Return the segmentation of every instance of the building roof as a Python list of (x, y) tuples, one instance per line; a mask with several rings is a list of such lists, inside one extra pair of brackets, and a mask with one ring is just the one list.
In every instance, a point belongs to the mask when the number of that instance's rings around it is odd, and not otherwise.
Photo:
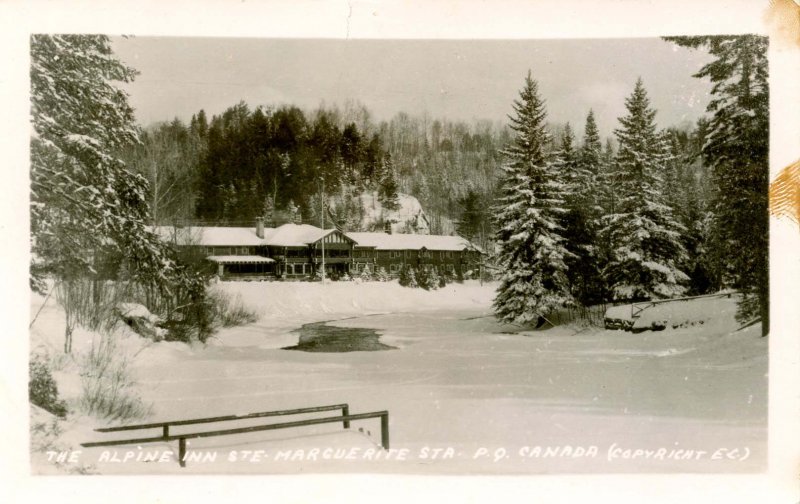
[(324, 230), (315, 226), (304, 224), (285, 224), (276, 228), (271, 228), (265, 229), (265, 237), (263, 244), (274, 246), (306, 246), (317, 241), (330, 234), (335, 232), (335, 229), (330, 229)]
[(255, 235), (255, 227), (185, 227), (157, 226), (154, 230), (163, 240), (175, 243), (179, 245), (222, 246), (255, 246), (264, 245), (264, 240)]
[(373, 247), (379, 250), (419, 250), (423, 248), (430, 250), (457, 251), (476, 248), (467, 240), (458, 236), (403, 234), (390, 234), (379, 232), (355, 232), (346, 234), (360, 246), (365, 247)]
[[(254, 227), (182, 227), (158, 226), (153, 229), (163, 240), (182, 245), (217, 246), (264, 246), (302, 247), (316, 242), (337, 231), (333, 229), (323, 229), (307, 224), (285, 224), (276, 228), (264, 228), (264, 238), (258, 238)], [(457, 236), (404, 234), (390, 234), (382, 232), (352, 232), (342, 234), (355, 242), (357, 246), (373, 248), (380, 250), (419, 250), (423, 248), (430, 250), (445, 251), (481, 250), (464, 238)], [(251, 257), (249, 256), (232, 256), (236, 257)]]

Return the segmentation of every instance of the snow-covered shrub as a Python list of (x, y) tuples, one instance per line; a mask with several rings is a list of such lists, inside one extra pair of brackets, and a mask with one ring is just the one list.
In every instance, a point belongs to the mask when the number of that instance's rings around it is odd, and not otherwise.
[(417, 279), (417, 274), (414, 268), (404, 265), (401, 269), (398, 278), (399, 284), (402, 286), (415, 288), (419, 287)]
[(383, 282), (387, 282), (391, 279), (389, 274), (387, 272), (384, 267), (380, 267), (376, 273), (374, 278), (378, 281)]
[(58, 398), (58, 392), (56, 383), (52, 376), (51, 371), (44, 357), (37, 355), (31, 357), (29, 364), (29, 398), (30, 402), (59, 417), (65, 417), (67, 413), (66, 403)]
[(363, 281), (369, 281), (373, 279), (372, 269), (369, 264), (366, 264), (360, 274), (359, 278)]
[(211, 308), (212, 326), (231, 327), (253, 323), (257, 321), (258, 317), (256, 313), (245, 306), (239, 294), (232, 298), (231, 296), (220, 290), (215, 289), (209, 292), (208, 298)]
[(431, 268), (427, 268), (423, 267), (417, 273), (416, 278), (418, 286), (426, 290), (434, 290), (439, 288), (439, 284), (440, 278), (438, 274), (435, 269)]
[(435, 267), (428, 272), (428, 290), (435, 290), (443, 286), (442, 283), (443, 277), (439, 275)]
[(90, 351), (80, 360), (82, 391), (78, 406), (84, 413), (106, 419), (118, 421), (143, 418), (149, 415), (151, 408), (143, 403), (134, 388), (135, 383), (132, 379), (127, 356), (118, 348), (115, 338), (110, 335), (105, 335), (98, 345), (93, 345)]

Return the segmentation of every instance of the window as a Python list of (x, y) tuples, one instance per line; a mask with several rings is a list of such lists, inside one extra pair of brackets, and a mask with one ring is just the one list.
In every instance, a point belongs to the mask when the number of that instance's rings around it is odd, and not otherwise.
[(398, 258), (402, 257), (403, 254), (402, 251), (391, 251), (390, 254), (390, 258)]
[(390, 264), (390, 272), (393, 273), (398, 273), (400, 270), (400, 265), (395, 263), (391, 263), (393, 264)]

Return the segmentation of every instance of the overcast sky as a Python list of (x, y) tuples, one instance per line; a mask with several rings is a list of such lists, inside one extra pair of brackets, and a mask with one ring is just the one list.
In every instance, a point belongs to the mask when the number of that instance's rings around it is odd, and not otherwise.
[(211, 116), (242, 100), (251, 106), (293, 104), (310, 110), (323, 103), (343, 105), (347, 100), (356, 100), (367, 106), (377, 121), (388, 119), (400, 111), (458, 120), (484, 119), (505, 121), (529, 68), (546, 103), (550, 123), (571, 122), (580, 135), (589, 107), (594, 109), (602, 135), (610, 135), (624, 109), (624, 100), (632, 91), (636, 78), (642, 76), (661, 127), (692, 121), (703, 115), (708, 99), (709, 83), (691, 76), (709, 59), (703, 51), (692, 51), (658, 39), (554, 40), (515, 41), (399, 40), (321, 40), (135, 37), (113, 39), (113, 49), (122, 60), (142, 73), (127, 87), (138, 121), (144, 125), (177, 117), (185, 121), (202, 108)]

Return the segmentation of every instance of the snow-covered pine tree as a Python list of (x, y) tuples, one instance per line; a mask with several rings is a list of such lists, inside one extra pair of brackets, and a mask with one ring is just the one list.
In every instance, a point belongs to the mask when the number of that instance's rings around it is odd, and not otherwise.
[[(138, 130), (126, 94), (116, 86), (116, 82), (130, 82), (137, 72), (119, 62), (113, 55), (108, 37), (83, 35), (32, 35), (31, 40), (31, 90), (33, 133), (31, 140), (31, 221), (32, 259), (30, 271), (31, 287), (40, 293), (45, 287), (44, 281), (48, 276), (62, 283), (99, 279), (97, 262), (113, 263), (117, 270), (104, 272), (104, 277), (126, 274), (126, 279), (166, 292), (183, 289), (203, 294), (202, 286), (185, 277), (170, 256), (168, 249), (147, 227), (151, 220), (146, 200), (147, 182), (143, 176), (128, 169), (117, 153), (138, 140)], [(70, 349), (71, 328), (67, 327), (65, 351)]]
[(583, 189), (585, 191), (583, 195), (587, 200), (586, 205), (591, 220), (596, 219), (601, 212), (597, 195), (598, 178), (601, 172), (602, 158), (603, 155), (599, 132), (594, 115), (593, 110), (590, 109), (587, 115), (584, 130), (584, 135), (582, 140), (582, 144), (578, 152), (578, 161), (579, 171), (585, 175), (584, 181), (586, 185)]
[(391, 280), (391, 278), (384, 267), (379, 267), (376, 272), (375, 275), (375, 279), (380, 282), (387, 282)]
[(529, 73), (519, 97), (513, 104), (514, 116), (509, 116), (515, 139), (503, 152), (506, 159), (500, 203), (495, 209), (499, 250), (496, 260), (504, 273), (493, 305), (496, 317), (507, 322), (525, 323), (537, 320), (542, 316), (573, 301), (567, 280), (565, 259), (567, 252), (559, 223), (565, 211), (563, 198), (564, 184), (546, 151), (550, 138), (545, 127), (546, 108), (538, 93), (538, 86)]
[(565, 186), (564, 191), (565, 197), (567, 201), (571, 200), (583, 183), (586, 177), (580, 170), (578, 152), (575, 148), (575, 137), (572, 129), (569, 123), (565, 123), (559, 146), (559, 150), (556, 153), (553, 165), (555, 169), (559, 171)]
[[(561, 222), (566, 249), (571, 253), (565, 258), (568, 269), (568, 278), (572, 295), (583, 304), (589, 304), (600, 301), (599, 276), (595, 254), (595, 233), (592, 224), (596, 214), (593, 207), (593, 198), (595, 177), (591, 169), (596, 169), (597, 165), (591, 166), (583, 162), (582, 151), (575, 148), (574, 144), (575, 138), (568, 123), (564, 129), (560, 147), (556, 154), (555, 167), (563, 177), (565, 184), (565, 204), (567, 211), (563, 216)], [(589, 134), (597, 134), (596, 125), (594, 131)]]
[(711, 168), (716, 189), (712, 203), (714, 213), (711, 242), (716, 245), (713, 254), (724, 262), (724, 268), (732, 273), (729, 284), (743, 291), (745, 298), (739, 309), (738, 316), (742, 322), (760, 318), (764, 336), (769, 332), (769, 292), (768, 243), (769, 231), (768, 208), (769, 96), (767, 51), (768, 39), (760, 35), (729, 36), (668, 37), (669, 41), (691, 48), (706, 48), (715, 59), (703, 67), (694, 77), (707, 78), (713, 83), (712, 99), (706, 110), (712, 115), (702, 148), (703, 159)]
[(364, 267), (361, 272), (359, 278), (363, 281), (371, 281), (373, 278), (372, 268), (369, 264), (365, 264)]
[(673, 297), (685, 291), (684, 284), (689, 278), (678, 268), (685, 258), (686, 252), (680, 240), (683, 227), (674, 217), (671, 209), (665, 202), (663, 191), (663, 174), (666, 158), (662, 135), (656, 131), (655, 110), (651, 108), (642, 80), (638, 79), (632, 95), (626, 99), (627, 115), (619, 119), (620, 127), (614, 131), (619, 144), (613, 174), (616, 198), (614, 213), (604, 216), (602, 231), (611, 247), (610, 261), (604, 273), (615, 299), (649, 299)]

